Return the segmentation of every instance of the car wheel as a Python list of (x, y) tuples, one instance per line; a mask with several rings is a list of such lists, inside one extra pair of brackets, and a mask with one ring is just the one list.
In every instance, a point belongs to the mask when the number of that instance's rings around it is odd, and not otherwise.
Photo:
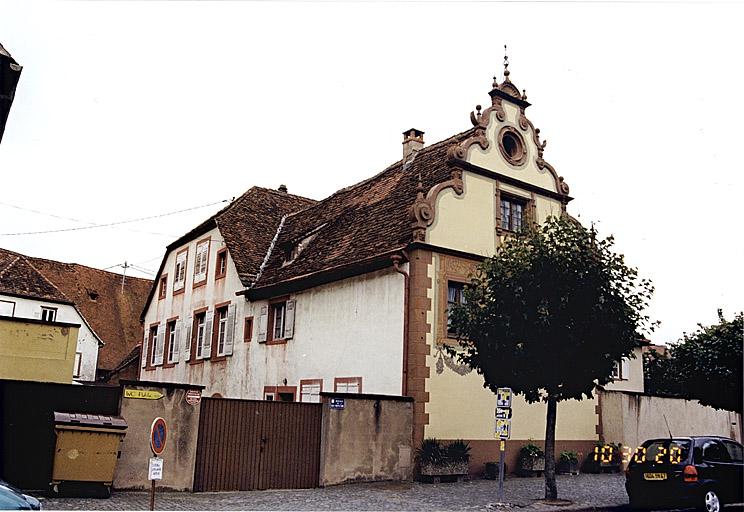
[(701, 508), (707, 512), (720, 512), (723, 508), (723, 503), (718, 494), (715, 490), (709, 489), (704, 494), (702, 507)]

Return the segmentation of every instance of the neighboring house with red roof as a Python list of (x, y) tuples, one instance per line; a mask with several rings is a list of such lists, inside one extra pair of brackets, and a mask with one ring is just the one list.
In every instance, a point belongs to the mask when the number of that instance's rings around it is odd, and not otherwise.
[(126, 277), (122, 288), (122, 275), (81, 265), (31, 257), (0, 248), (0, 315), (77, 323), (81, 324), (73, 369), (73, 378), (77, 381), (95, 381), (100, 373), (112, 370), (137, 346), (142, 336), (139, 314), (152, 282), (146, 279)]
[[(529, 223), (543, 223), (549, 216), (563, 215), (571, 198), (567, 184), (543, 158), (545, 144), (524, 111), (530, 105), (510, 80), (507, 70), (501, 84), (494, 80), (488, 108), (470, 112), (472, 128), (425, 148), (421, 130), (404, 131), (403, 158), (373, 177), (316, 202), (281, 192), (256, 188), (168, 247), (143, 315), (145, 326), (142, 379), (205, 385), (205, 394), (234, 398), (317, 401), (319, 391), (360, 392), (414, 397), (414, 438), (465, 439), (478, 449), (478, 462), (495, 459), (499, 452), (493, 436), (495, 396), (483, 386), (482, 378), (447, 355), (443, 347), (456, 342), (448, 331), (447, 306), (462, 300), (463, 287), (479, 262), (496, 252), (505, 239)], [(559, 412), (558, 449), (591, 451), (598, 438), (597, 399), (562, 403)], [(520, 397), (514, 399), (513, 445), (544, 437), (546, 416), (543, 404), (528, 405)]]

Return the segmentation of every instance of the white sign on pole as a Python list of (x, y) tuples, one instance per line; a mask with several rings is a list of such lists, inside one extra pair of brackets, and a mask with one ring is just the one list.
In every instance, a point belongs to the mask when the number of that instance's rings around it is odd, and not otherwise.
[(497, 388), (497, 408), (511, 408), (512, 402), (512, 392), (511, 388)]
[(511, 419), (512, 415), (512, 409), (508, 408), (497, 408), (496, 411), (495, 415), (496, 419)]
[(163, 459), (159, 457), (151, 457), (149, 460), (148, 475), (149, 473), (149, 480), (162, 480), (163, 476)]

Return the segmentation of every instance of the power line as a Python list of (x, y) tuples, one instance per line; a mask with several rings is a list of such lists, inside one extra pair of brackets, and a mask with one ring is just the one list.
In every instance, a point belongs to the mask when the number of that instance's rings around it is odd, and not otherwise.
[(216, 202), (157, 215), (150, 216), (103, 224), (95, 224), (93, 225), (59, 229), (30, 232), (0, 233), (0, 236), (13, 236), (28, 235), (43, 234), (63, 232), (78, 231), (82, 230), (114, 226), (169, 216), (185, 212), (207, 207), (226, 202), (229, 200), (222, 200)]

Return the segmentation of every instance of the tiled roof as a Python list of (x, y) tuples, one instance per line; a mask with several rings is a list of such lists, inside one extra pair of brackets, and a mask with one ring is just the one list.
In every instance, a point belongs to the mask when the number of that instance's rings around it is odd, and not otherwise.
[(65, 263), (39, 258), (25, 257), (73, 303), (74, 303), (89, 325), (105, 344), (99, 351), (98, 368), (106, 370), (114, 369), (142, 338), (142, 326), (139, 321), (139, 316), (152, 284), (151, 280), (126, 276), (122, 289), (122, 275), (72, 263)]
[[(288, 216), (269, 261), (254, 288), (260, 288), (299, 278), (325, 270), (352, 264), (404, 248), (413, 241), (409, 210), (416, 198), (419, 176), (425, 190), (452, 177), (446, 162), (447, 148), (471, 134), (471, 129), (420, 150), (412, 161), (399, 161), (368, 180), (341, 190), (312, 206)], [(309, 239), (308, 243), (291, 263), (285, 264), (285, 251), (304, 239)]]
[[(167, 251), (156, 275), (162, 275), (167, 257), (167, 252), (178, 248), (210, 230), (218, 226), (238, 272), (242, 284), (247, 287), (253, 283), (282, 218), (289, 213), (301, 210), (316, 203), (314, 200), (284, 192), (253, 186), (225, 207), (167, 246)], [(153, 283), (141, 312), (140, 320), (144, 320), (145, 312), (156, 291), (156, 287)]]
[(273, 190), (257, 187), (252, 187), (222, 211), (215, 215), (215, 219), (244, 285), (249, 286), (258, 272), (283, 216), (316, 204), (314, 200)]
[(26, 256), (0, 248), (0, 293), (49, 301), (67, 303), (73, 302), (67, 297), (35, 267)]

